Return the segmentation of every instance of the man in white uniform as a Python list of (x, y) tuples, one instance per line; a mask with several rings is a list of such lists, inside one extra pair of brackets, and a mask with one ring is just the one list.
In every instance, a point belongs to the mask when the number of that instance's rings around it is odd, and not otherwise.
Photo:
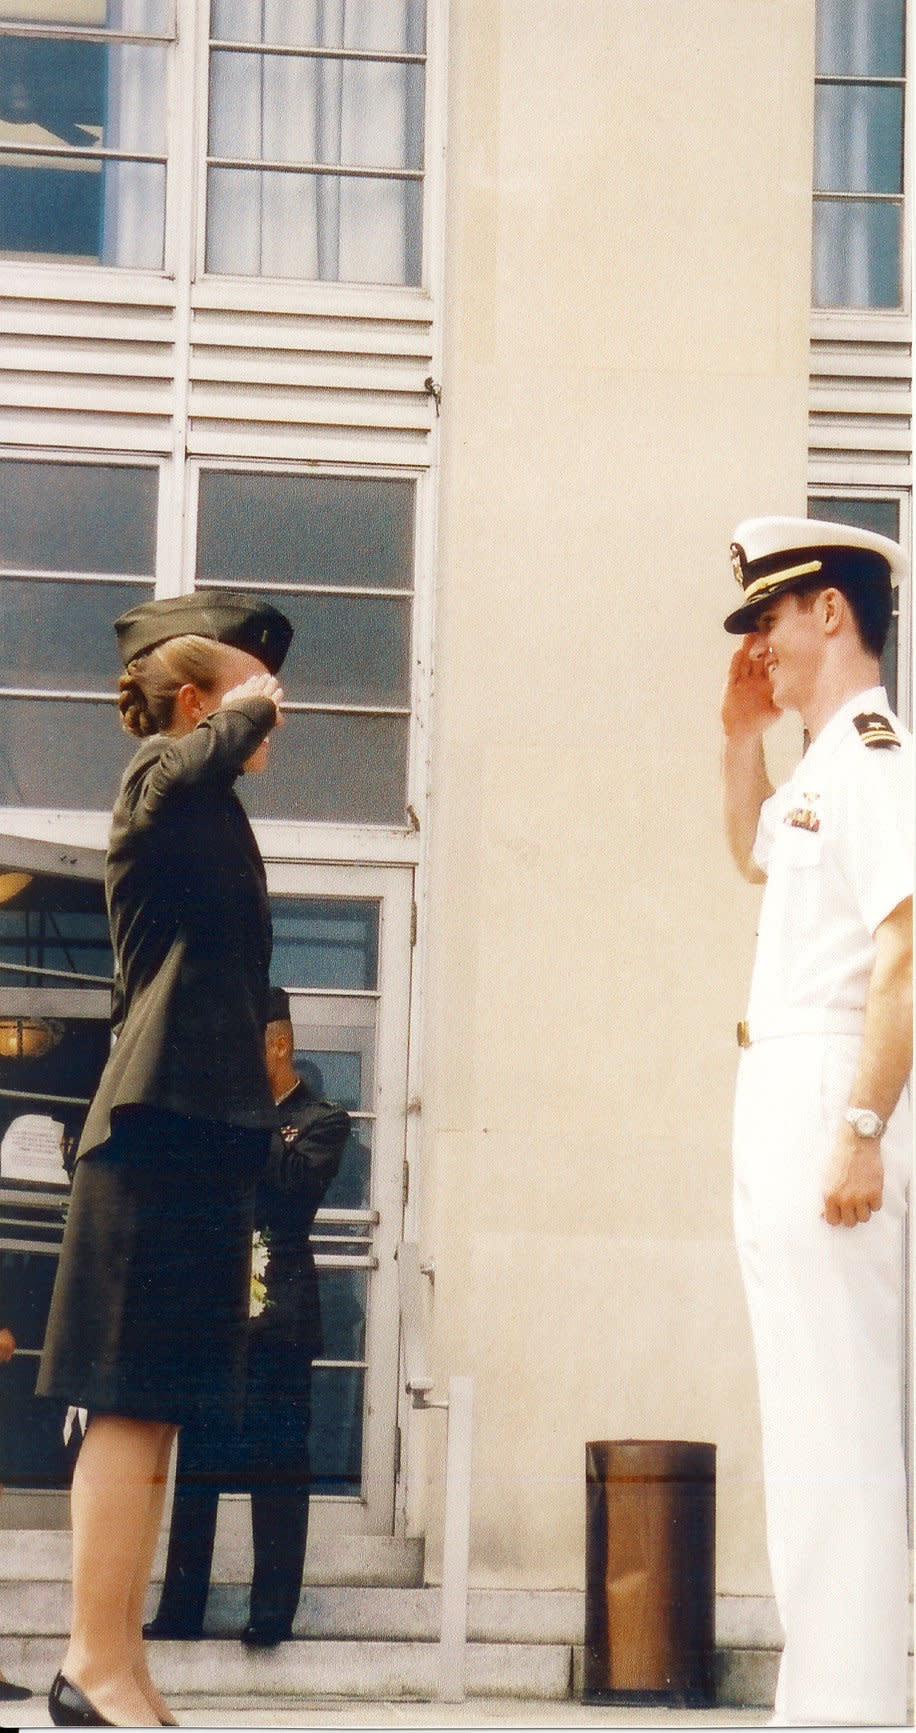
[[(731, 556), (745, 599), (724, 625), (745, 638), (732, 660), (722, 704), (725, 826), (733, 858), (745, 878), (765, 885), (735, 1105), (735, 1223), (758, 1363), (769, 1552), (775, 1597), (786, 1637), (775, 1704), (778, 1724), (897, 1725), (907, 1718), (908, 1568), (903, 1436), (903, 1237), (911, 1143), (907, 1096), (912, 1050), (913, 749), (880, 684), (879, 659), (891, 618), (892, 585), (903, 567), (898, 544), (866, 531), (812, 520), (767, 518), (748, 521), (736, 530)], [(762, 734), (785, 708), (800, 712), (808, 743), (794, 774), (775, 793), (767, 776)]]

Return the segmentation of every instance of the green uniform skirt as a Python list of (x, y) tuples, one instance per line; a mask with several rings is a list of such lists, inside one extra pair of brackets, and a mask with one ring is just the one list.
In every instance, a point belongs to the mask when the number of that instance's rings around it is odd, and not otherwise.
[(241, 1416), (244, 1398), (255, 1177), (266, 1156), (269, 1134), (144, 1108), (122, 1109), (109, 1143), (77, 1162), (36, 1391), (89, 1410), (177, 1424), (234, 1424)]

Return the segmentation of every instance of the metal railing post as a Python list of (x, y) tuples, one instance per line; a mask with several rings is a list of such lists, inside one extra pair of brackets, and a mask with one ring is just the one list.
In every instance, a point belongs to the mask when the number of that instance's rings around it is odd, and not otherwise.
[(445, 1495), (439, 1655), (439, 1701), (462, 1703), (465, 1692), (473, 1421), (473, 1380), (466, 1376), (453, 1376), (449, 1382), (447, 1400), (432, 1398), (432, 1380), (427, 1373), (422, 1318), (422, 1275), (431, 1271), (420, 1264), (418, 1247), (412, 1242), (402, 1242), (397, 1250), (405, 1387), (415, 1409), (443, 1409), (447, 1416)]
[(439, 1669), (439, 1698), (445, 1702), (462, 1702), (465, 1697), (468, 1583), (473, 1416), (473, 1380), (466, 1376), (452, 1376), (448, 1388), (447, 1447), (441, 1602), (441, 1627)]

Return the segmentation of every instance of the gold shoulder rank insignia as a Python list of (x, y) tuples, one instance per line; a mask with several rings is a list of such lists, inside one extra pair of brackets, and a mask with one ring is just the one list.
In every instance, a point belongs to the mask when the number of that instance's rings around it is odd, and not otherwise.
[(854, 717), (854, 724), (865, 745), (870, 748), (892, 748), (899, 747), (901, 743), (889, 719), (880, 713), (864, 713)]

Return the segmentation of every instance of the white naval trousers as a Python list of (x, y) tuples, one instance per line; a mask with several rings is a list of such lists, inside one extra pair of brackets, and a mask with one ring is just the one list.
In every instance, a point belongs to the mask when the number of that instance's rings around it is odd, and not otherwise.
[(828, 1226), (821, 1216), (823, 1175), (853, 1084), (860, 1042), (859, 1036), (806, 1034), (760, 1040), (741, 1054), (734, 1120), (734, 1204), (736, 1235), (751, 1320), (759, 1380), (768, 1547), (775, 1598), (785, 1637), (776, 1698), (776, 1720), (785, 1724), (897, 1725), (906, 1722), (909, 1620), (907, 1535), (902, 1403), (904, 1291), (903, 1235), (910, 1156), (909, 1103), (902, 1100), (883, 1138), (885, 1184), (883, 1209), (853, 1229)]

